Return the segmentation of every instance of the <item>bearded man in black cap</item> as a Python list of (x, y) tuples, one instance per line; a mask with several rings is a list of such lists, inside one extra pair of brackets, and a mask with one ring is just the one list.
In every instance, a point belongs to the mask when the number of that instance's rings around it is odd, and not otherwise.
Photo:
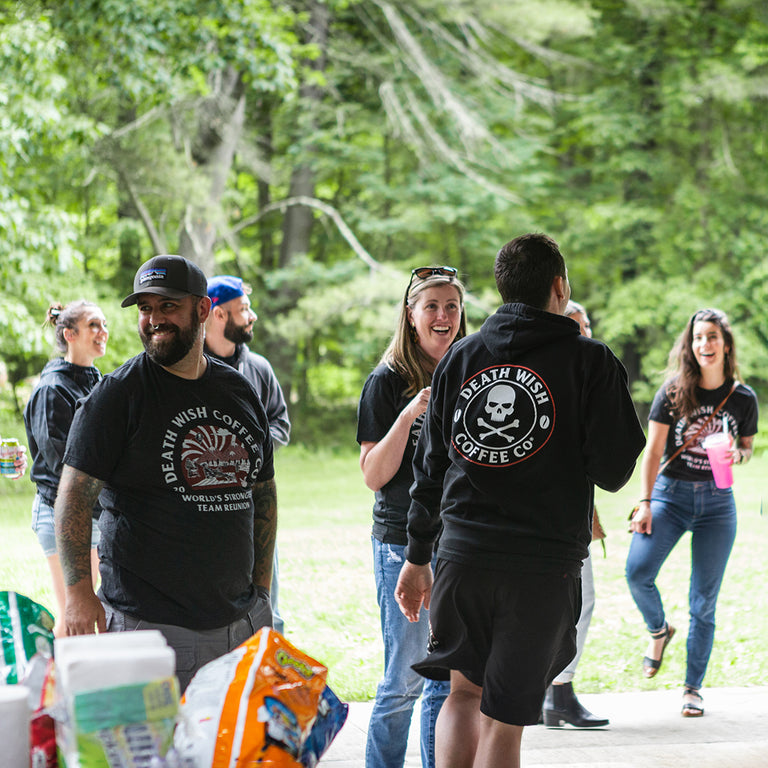
[[(211, 307), (205, 274), (192, 262), (179, 256), (161, 255), (147, 261), (135, 275), (133, 290), (121, 306), (138, 305), (138, 332), (146, 350), (105, 377), (79, 406), (69, 436), (55, 512), (57, 544), (66, 582), (65, 628), (68, 635), (158, 628), (176, 653), (176, 670), (182, 692), (199, 667), (236, 647), (272, 620), (269, 595), (277, 518), (272, 445), (266, 414), (254, 387), (232, 368), (203, 354), (204, 326)], [(101, 586), (97, 597), (91, 586), (89, 551), (91, 511), (98, 496), (102, 505), (100, 559)]]

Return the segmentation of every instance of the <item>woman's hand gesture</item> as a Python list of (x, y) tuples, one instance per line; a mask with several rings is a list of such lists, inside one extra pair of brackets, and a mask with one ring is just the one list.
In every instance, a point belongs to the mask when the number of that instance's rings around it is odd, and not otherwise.
[(403, 410), (404, 415), (409, 419), (411, 423), (414, 421), (426, 411), (431, 391), (431, 387), (425, 387), (413, 398)]
[(652, 530), (652, 517), (651, 506), (649, 500), (640, 502), (629, 523), (629, 531), (638, 533), (651, 534)]

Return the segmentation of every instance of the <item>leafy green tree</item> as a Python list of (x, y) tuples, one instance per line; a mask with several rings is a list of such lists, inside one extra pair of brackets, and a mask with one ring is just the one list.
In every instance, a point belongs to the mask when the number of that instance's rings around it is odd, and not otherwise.
[[(108, 199), (125, 217), (141, 223), (146, 253), (179, 252), (211, 271), (214, 242), (229, 214), (228, 192), (234, 155), (239, 145), (248, 97), (261, 92), (280, 92), (293, 87), (292, 14), (263, 0), (216, 2), (205, 0), (188, 3), (111, 0), (107, 2), (52, 2), (46, 11), (65, 46), (64, 73), (71, 83), (70, 108), (99, 123), (103, 131), (99, 141), (89, 148), (91, 166), (87, 181), (95, 188), (91, 198)], [(97, 232), (114, 242), (116, 233), (129, 257), (138, 256), (134, 227), (120, 232)]]
[(572, 72), (553, 71), (553, 87), (570, 88), (574, 98), (558, 105), (555, 149), (558, 203), (548, 205), (547, 221), (566, 223), (562, 236), (579, 265), (573, 276), (580, 296), (599, 319), (599, 335), (621, 350), (640, 400), (647, 403), (657, 384), (673, 339), (696, 307), (716, 305), (729, 312), (739, 338), (745, 340), (744, 371), (751, 380), (765, 387), (768, 372), (762, 314), (764, 258), (761, 245), (767, 223), (764, 126), (768, 115), (763, 95), (767, 61), (765, 10), (759, 2), (684, 1), (664, 4), (593, 0), (594, 25), (580, 42), (571, 40), (565, 49), (589, 60), (590, 66), (575, 79)]
[(4, 2), (0, 6), (0, 104), (3, 108), (0, 123), (0, 278), (3, 288), (0, 298), (0, 326), (3, 330), (0, 346), (0, 356), (7, 365), (10, 384), (15, 390), (20, 381), (38, 371), (47, 357), (47, 346), (40, 327), (44, 314), (38, 314), (44, 291), (58, 280), (60, 275), (78, 269), (78, 220), (75, 212), (77, 192), (64, 182), (72, 168), (78, 145), (95, 137), (95, 127), (71, 113), (62, 105), (68, 84), (58, 69), (62, 48), (45, 16), (23, 12), (21, 4)]
[[(457, 265), (475, 293), (493, 293), (492, 258), (499, 246), (513, 231), (510, 219), (525, 222), (524, 201), (545, 181), (535, 168), (537, 154), (546, 148), (546, 134), (535, 131), (550, 122), (538, 112), (527, 112), (529, 102), (546, 109), (554, 98), (546, 84), (517, 72), (514, 67), (531, 55), (500, 31), (466, 23), (466, 12), (457, 4), (439, 8), (430, 3), (398, 4), (363, 2), (311, 4), (304, 22), (304, 40), (318, 48), (306, 66), (297, 98), (269, 105), (270, 174), (269, 205), (255, 213), (246, 213), (236, 225), (237, 254), (220, 254), (222, 268), (237, 265), (257, 284), (262, 317), (280, 316), (279, 324), (265, 320), (266, 352), (292, 396), (295, 422), (318, 407), (315, 386), (320, 372), (332, 382), (348, 381), (350, 360), (355, 367), (356, 394), (390, 334), (402, 290), (383, 291), (373, 298), (352, 278), (336, 286), (326, 282), (351, 269), (364, 285), (372, 275), (380, 287), (387, 268), (395, 270), (395, 281), (403, 286), (413, 265), (445, 263)], [(332, 346), (326, 334), (297, 335), (296, 327), (305, 327), (304, 303), (333, 310), (325, 295), (336, 290), (351, 292), (360, 314)], [(351, 340), (370, 332), (360, 316), (371, 312), (384, 332), (370, 339), (364, 360), (342, 350), (360, 347)], [(262, 255), (265, 238), (269, 250), (278, 225), (281, 233), (279, 260)], [(331, 312), (311, 319), (337, 334)], [(308, 279), (318, 265), (323, 265), (326, 279)], [(281, 280), (264, 270), (279, 262)], [(482, 304), (492, 308), (498, 301), (492, 296)], [(515, 128), (525, 118), (526, 131)]]
[(653, 0), (544, 0), (540, 2), (335, 0), (276, 4), (263, 0), (29, 0), (0, 2), (0, 273), (2, 279), (0, 356), (9, 360), (16, 383), (38, 370), (51, 347), (39, 325), (49, 301), (87, 296), (103, 303), (113, 329), (106, 369), (137, 350), (133, 315), (117, 308), (139, 262), (160, 251), (182, 252), (212, 272), (235, 272), (253, 284), (258, 319), (256, 348), (270, 357), (289, 398), (297, 436), (327, 435), (337, 423), (348, 441), (359, 387), (387, 343), (410, 269), (421, 264), (453, 264), (468, 284), (473, 328), (498, 304), (491, 269), (499, 245), (526, 230), (553, 233), (568, 257), (574, 296), (589, 306), (597, 334), (621, 353), (641, 407), (654, 391), (674, 336), (695, 307), (715, 303), (733, 316), (746, 378), (768, 391), (768, 339), (760, 314), (766, 298), (766, 267), (762, 249), (766, 226), (765, 85), (768, 18), (755, 0), (660, 3)]

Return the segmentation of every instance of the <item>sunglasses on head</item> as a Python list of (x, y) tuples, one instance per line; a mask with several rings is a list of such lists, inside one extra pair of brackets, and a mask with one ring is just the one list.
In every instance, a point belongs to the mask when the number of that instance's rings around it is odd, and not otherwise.
[(414, 278), (425, 280), (430, 277), (435, 276), (455, 277), (457, 274), (457, 269), (449, 266), (445, 266), (433, 267), (425, 266), (416, 268), (411, 271), (411, 277), (405, 293), (405, 299), (407, 303), (408, 297)]

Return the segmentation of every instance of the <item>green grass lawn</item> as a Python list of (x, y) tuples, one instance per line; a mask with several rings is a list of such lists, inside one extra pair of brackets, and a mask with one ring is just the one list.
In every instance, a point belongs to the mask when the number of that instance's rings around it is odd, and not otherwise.
[[(329, 667), (329, 683), (344, 700), (372, 699), (381, 672), (382, 649), (371, 562), (370, 527), (372, 494), (363, 484), (356, 453), (311, 452), (290, 446), (277, 453), (281, 605), (288, 639)], [(625, 584), (623, 570), (629, 543), (626, 516), (638, 494), (639, 482), (637, 475), (618, 495), (598, 492), (597, 505), (607, 534), (605, 559), (599, 544), (593, 545), (597, 602), (587, 645), (574, 685), (579, 692), (643, 690), (683, 685), (688, 585), (690, 569), (689, 536), (680, 543), (661, 572), (659, 581), (669, 618), (679, 631), (665, 655), (664, 669), (651, 681), (642, 677), (641, 664), (647, 640), (643, 625)], [(764, 455), (744, 467), (734, 468), (739, 531), (720, 597), (717, 635), (706, 681), (709, 687), (763, 685), (768, 677), (768, 558), (768, 456)], [(0, 589), (14, 589), (53, 609), (46, 564), (29, 524), (33, 487), (26, 479), (16, 483), (4, 480), (0, 489)], [(760, 514), (761, 495), (765, 502), (764, 516)]]

